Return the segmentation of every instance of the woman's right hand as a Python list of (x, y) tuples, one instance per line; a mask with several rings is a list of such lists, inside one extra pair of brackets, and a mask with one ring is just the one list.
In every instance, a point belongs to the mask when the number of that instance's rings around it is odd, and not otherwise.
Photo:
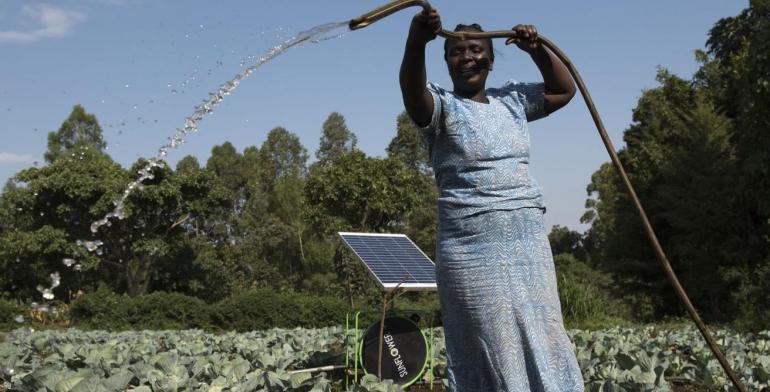
[(408, 40), (413, 43), (420, 44), (424, 44), (436, 38), (437, 34), (441, 29), (441, 22), (439, 14), (435, 9), (432, 9), (428, 12), (422, 11), (413, 17), (410, 28)]

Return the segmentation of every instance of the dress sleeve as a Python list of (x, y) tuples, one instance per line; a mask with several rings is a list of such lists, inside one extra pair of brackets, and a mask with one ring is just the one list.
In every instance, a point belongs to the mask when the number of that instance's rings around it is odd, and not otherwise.
[(428, 83), (427, 88), (433, 99), (433, 110), (430, 123), (423, 127), (418, 128), (425, 137), (434, 137), (440, 126), (442, 106), (441, 96), (443, 92), (440, 87), (432, 83)]
[(544, 110), (544, 83), (522, 83), (514, 80), (510, 80), (501, 88), (507, 91), (517, 99), (522, 105), (528, 121), (533, 121), (547, 116)]

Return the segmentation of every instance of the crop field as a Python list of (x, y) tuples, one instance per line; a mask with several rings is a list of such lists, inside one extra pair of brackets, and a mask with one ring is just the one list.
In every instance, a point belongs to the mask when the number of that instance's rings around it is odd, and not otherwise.
[[(0, 363), (3, 381), (0, 390), (17, 391), (218, 391), (398, 391), (398, 387), (387, 381), (379, 382), (372, 376), (361, 377), (357, 383), (346, 386), (344, 372), (291, 373), (296, 370), (344, 363), (352, 341), (340, 326), (320, 329), (276, 329), (246, 333), (211, 334), (196, 330), (107, 332), (70, 330), (37, 332), (20, 329), (6, 334), (0, 346)], [(693, 328), (670, 330), (647, 327), (638, 329), (618, 328), (596, 331), (571, 330), (570, 334), (588, 391), (720, 391), (733, 390), (718, 363)], [(750, 391), (770, 390), (770, 332), (740, 334), (718, 329), (715, 335), (731, 363)], [(445, 352), (441, 330), (436, 328), (433, 332), (433, 367), (422, 377), (426, 382), (430, 371), (438, 383), (445, 374)], [(428, 390), (427, 386), (414, 385), (413, 390)]]

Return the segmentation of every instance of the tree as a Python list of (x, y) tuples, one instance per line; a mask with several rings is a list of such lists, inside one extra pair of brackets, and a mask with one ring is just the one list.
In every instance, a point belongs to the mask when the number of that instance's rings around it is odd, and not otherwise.
[(175, 171), (179, 173), (190, 173), (199, 171), (201, 168), (200, 164), (197, 158), (191, 155), (187, 155), (177, 162), (176, 166)]
[[(589, 255), (597, 264), (617, 277), (619, 294), (636, 298), (648, 296), (656, 299), (655, 312), (670, 312), (678, 310), (678, 302), (668, 286), (656, 261), (636, 211), (613, 167), (608, 162), (593, 174), (591, 183), (587, 188), (589, 195), (596, 195), (596, 199), (590, 199), (585, 203), (589, 209), (582, 219), (583, 223), (592, 223), (586, 238), (596, 253)], [(665, 249), (669, 228), (656, 218), (661, 210), (655, 209), (662, 204), (655, 203), (662, 180), (662, 170), (672, 155), (672, 148), (683, 143), (684, 139), (676, 127), (681, 111), (691, 110), (694, 104), (696, 92), (691, 83), (660, 69), (658, 73), (660, 87), (643, 92), (633, 113), (633, 122), (624, 133), (625, 148), (619, 152), (619, 156)], [(672, 259), (672, 263), (676, 264), (678, 260)]]
[(223, 184), (235, 194), (238, 194), (244, 187), (248, 179), (244, 167), (245, 163), (243, 157), (230, 142), (226, 142), (220, 146), (214, 146), (211, 151), (211, 155), (206, 164), (206, 168), (214, 173), (222, 180)]
[[(0, 269), (2, 273), (2, 287), (5, 292), (12, 292), (20, 299), (33, 298), (40, 301), (40, 294), (36, 292), (36, 285), (48, 286), (49, 274), (59, 271), (62, 285), (54, 292), (57, 298), (62, 298), (70, 290), (78, 290), (80, 284), (93, 284), (100, 279), (111, 280), (112, 276), (99, 274), (93, 271), (98, 262), (97, 257), (76, 244), (77, 240), (90, 238), (90, 223), (100, 218), (99, 214), (109, 208), (126, 180), (125, 172), (107, 156), (91, 148), (79, 146), (74, 157), (70, 154), (60, 157), (45, 167), (25, 169), (13, 178), (20, 184), (6, 189), (0, 198), (0, 213), (6, 226), (0, 235)], [(75, 259), (83, 268), (82, 273), (77, 273), (62, 263), (65, 258)]]
[(316, 152), (316, 157), (321, 164), (332, 161), (349, 152), (356, 148), (357, 138), (355, 134), (349, 130), (342, 115), (337, 112), (333, 112), (328, 116), (323, 125), (323, 132), (320, 141), (318, 150)]
[(51, 163), (62, 155), (75, 150), (79, 147), (87, 146), (101, 152), (104, 151), (107, 145), (102, 136), (102, 130), (95, 116), (86, 112), (82, 105), (75, 105), (68, 118), (63, 122), (58, 131), (53, 131), (48, 134), (48, 147), (44, 157), (47, 162)]
[[(740, 188), (740, 163), (736, 153), (734, 120), (722, 114), (717, 105), (716, 94), (702, 80), (689, 82), (661, 70), (658, 77), (661, 86), (645, 92), (634, 110), (634, 123), (623, 133), (626, 146), (619, 154), (635, 187), (661, 243), (690, 298), (708, 320), (723, 321), (735, 318), (739, 311), (729, 293), (735, 293), (740, 285), (739, 273), (763, 259), (764, 250), (753, 226), (742, 195), (734, 191)], [(619, 292), (635, 300), (643, 299), (653, 306), (651, 316), (678, 313), (682, 308), (659, 268), (641, 226), (640, 220), (619, 178), (609, 164), (605, 164), (593, 176), (587, 191), (598, 196), (586, 202), (588, 209), (583, 221), (592, 225), (586, 237), (592, 259), (617, 276)], [(719, 73), (706, 69), (710, 78)]]
[(402, 159), (409, 168), (423, 173), (430, 173), (430, 164), (427, 144), (424, 137), (405, 111), (397, 116), (397, 135), (392, 139), (387, 148), (388, 156), (392, 158)]
[(701, 73), (710, 87), (715, 90), (715, 96), (719, 98), (720, 109), (735, 121), (736, 131), (732, 136), (741, 170), (739, 187), (738, 191), (744, 195), (746, 207), (751, 214), (757, 231), (766, 235), (770, 234), (770, 225), (767, 220), (770, 216), (770, 136), (767, 131), (770, 127), (770, 59), (767, 55), (770, 50), (770, 1), (764, 0), (750, 1), (750, 6), (737, 16), (721, 19), (710, 32), (707, 44), (710, 52), (714, 57), (710, 73)]
[(392, 139), (387, 148), (389, 159), (398, 160), (404, 163), (407, 169), (413, 172), (416, 177), (415, 191), (418, 193), (417, 202), (404, 217), (404, 233), (414, 240), (428, 255), (433, 256), (435, 251), (436, 243), (436, 226), (437, 214), (436, 207), (437, 191), (430, 166), (429, 152), (425, 137), (416, 126), (405, 111), (398, 115), (396, 123), (396, 136)]
[[(321, 217), (315, 217), (318, 231), (334, 235), (336, 231), (350, 230), (372, 232), (402, 231), (408, 221), (408, 217), (420, 200), (421, 195), (419, 191), (422, 178), (419, 174), (407, 168), (402, 161), (391, 159), (369, 158), (362, 151), (354, 150), (312, 171), (305, 188), (306, 197), (312, 210)], [(360, 296), (372, 289), (371, 280), (361, 266), (342, 247), (338, 247), (334, 259), (336, 272), (345, 285), (349, 300), (352, 304), (353, 296)]]
[[(23, 298), (34, 298), (37, 284), (45, 286), (51, 273), (60, 271), (62, 283), (55, 293), (60, 299), (69, 290), (94, 288), (99, 282), (105, 282), (115, 290), (137, 295), (153, 290), (176, 286), (178, 290), (193, 294), (206, 293), (201, 286), (187, 283), (206, 275), (214, 276), (213, 271), (202, 272), (199, 266), (192, 265), (191, 250), (200, 251), (202, 246), (214, 246), (206, 241), (188, 242), (194, 223), (229, 207), (231, 194), (213, 175), (200, 171), (177, 175), (163, 164), (153, 170), (154, 178), (145, 182), (142, 189), (132, 192), (126, 202), (124, 219), (114, 220), (95, 234), (90, 232), (90, 225), (114, 208), (113, 202), (123, 191), (131, 175), (147, 163), (141, 159), (129, 170), (124, 170), (107, 155), (82, 145), (75, 153), (60, 157), (45, 167), (28, 169), (15, 176), (24, 185), (2, 195), (0, 205), (9, 219), (11, 228), (0, 235), (0, 258), (3, 268), (2, 285), (9, 292), (11, 284), (17, 286), (16, 292)], [(92, 251), (77, 244), (81, 241), (100, 241), (103, 245)], [(64, 259), (72, 259), (83, 268), (77, 273), (73, 265), (65, 266)], [(210, 284), (227, 287), (226, 282), (208, 280)]]
[(259, 164), (261, 171), (261, 181), (266, 190), (272, 189), (278, 179), (294, 176), (303, 176), (306, 171), (306, 164), (308, 157), (307, 151), (300, 141), (298, 136), (281, 127), (278, 127), (271, 130), (259, 150), (258, 156)]
[(563, 227), (559, 225), (554, 225), (548, 237), (552, 252), (555, 255), (566, 253), (570, 254), (576, 258), (581, 260), (585, 259), (582, 242), (582, 236), (580, 233), (571, 230), (567, 227)]
[(418, 195), (415, 191), (415, 184), (419, 181), (414, 172), (410, 171), (398, 160), (374, 158), (367, 157), (363, 152), (355, 150), (342, 156), (327, 166), (320, 169), (309, 178), (306, 188), (306, 195), (310, 204), (321, 208), (323, 213), (342, 219), (349, 228), (371, 231), (381, 231), (403, 224), (403, 216), (418, 202)]

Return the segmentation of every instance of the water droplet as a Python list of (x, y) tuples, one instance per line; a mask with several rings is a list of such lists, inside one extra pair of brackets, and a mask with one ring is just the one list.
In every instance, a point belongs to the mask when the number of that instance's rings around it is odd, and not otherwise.
[(138, 105), (133, 105), (133, 109), (135, 110), (138, 109)]
[(44, 212), (40, 212), (40, 216), (43, 217), (45, 215)]
[(103, 100), (102, 98), (101, 103), (104, 104), (105, 102), (104, 98)]
[(52, 283), (51, 288), (52, 289), (59, 286), (61, 281), (61, 277), (58, 271), (54, 272), (49, 275)]
[(15, 370), (12, 368), (1, 367), (0, 370), (2, 370), (2, 372), (0, 372), (1, 373), (3, 374), (4, 378), (13, 376), (15, 374)]
[(185, 38), (189, 38), (189, 34), (185, 34)]
[(130, 84), (126, 83), (124, 87), (127, 88), (131, 87), (130, 86)]
[[(55, 297), (51, 289), (49, 288), (44, 288), (40, 286), (36, 287), (40, 293), (41, 292), (44, 299), (49, 300), (53, 300)], [(39, 306), (38, 310), (46, 312), (48, 308), (45, 306)]]
[[(92, 252), (97, 249), (103, 245), (103, 242), (100, 240), (91, 241), (83, 240), (77, 240), (76, 244), (85, 247), (88, 251)], [(92, 230), (93, 232), (93, 228), (92, 226)]]
[(203, 26), (205, 25), (201, 24), (198, 26), (202, 29), (205, 27)]

